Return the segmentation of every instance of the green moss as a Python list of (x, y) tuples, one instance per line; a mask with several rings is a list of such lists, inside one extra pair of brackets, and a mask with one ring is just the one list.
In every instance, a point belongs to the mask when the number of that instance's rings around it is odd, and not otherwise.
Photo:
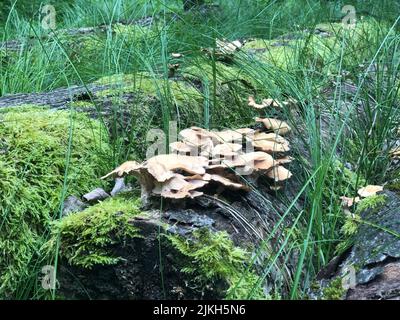
[(70, 107), (71, 106), (74, 108), (93, 108), (95, 107), (94, 103), (93, 103), (89, 101), (74, 101), (70, 103)]
[(340, 230), (345, 237), (345, 241), (341, 242), (337, 247), (336, 250), (338, 253), (342, 252), (348, 248), (352, 243), (353, 236), (356, 234), (360, 223), (362, 223), (361, 217), (361, 213), (362, 213), (368, 210), (368, 214), (373, 214), (377, 212), (383, 206), (384, 206), (387, 200), (387, 195), (374, 195), (366, 198), (360, 201), (357, 205), (355, 213), (347, 215), (345, 222)]
[(106, 89), (95, 94), (99, 97), (116, 96), (126, 93), (131, 93), (139, 91), (146, 95), (158, 96), (161, 92), (163, 95), (168, 86), (173, 99), (179, 104), (191, 102), (198, 105), (202, 100), (202, 95), (196, 88), (182, 81), (168, 80), (152, 77), (146, 73), (138, 73), (136, 74), (120, 74), (104, 77), (96, 81), (97, 84), (102, 84), (115, 85), (117, 88)]
[[(192, 238), (190, 239), (174, 235), (167, 235), (173, 247), (179, 251), (186, 258), (185, 261), (181, 261), (182, 267), (181, 271), (191, 276), (191, 280), (197, 287), (204, 288), (211, 285), (220, 280), (227, 282), (229, 287), (226, 292), (227, 296), (232, 299), (246, 298), (256, 285), (258, 278), (256, 274), (250, 271), (246, 271), (245, 262), (249, 260), (250, 254), (245, 250), (235, 246), (226, 232), (212, 232), (207, 229), (199, 229), (193, 233)], [(256, 289), (252, 298), (265, 298), (261, 289)]]
[(60, 255), (66, 258), (71, 265), (81, 266), (85, 268), (90, 268), (95, 265), (102, 264), (100, 265), (116, 264), (120, 259), (111, 255), (108, 249), (113, 243), (124, 241), (126, 238), (139, 237), (139, 231), (128, 222), (132, 217), (140, 213), (138, 200), (119, 198), (112, 198), (95, 205), (81, 212), (70, 215), (56, 222), (53, 231), (53, 236), (49, 246), (52, 248), (59, 235), (61, 240)]
[(342, 278), (338, 277), (331, 281), (329, 285), (323, 289), (323, 294), (322, 299), (325, 300), (342, 300), (344, 295), (346, 291), (343, 287), (342, 282)]
[[(291, 71), (298, 69), (300, 59), (307, 63), (313, 68), (323, 69), (328, 74), (336, 74), (338, 70), (336, 64), (330, 62), (340, 58), (341, 50), (343, 43), (352, 51), (358, 50), (358, 58), (368, 51), (365, 47), (365, 43), (370, 43), (376, 36), (376, 31), (381, 28), (375, 20), (371, 19), (364, 19), (357, 22), (355, 29), (348, 30), (344, 28), (342, 23), (326, 23), (317, 25), (315, 29), (320, 29), (329, 33), (322, 36), (318, 34), (314, 34), (310, 32), (295, 32), (284, 35), (279, 39), (266, 40), (262, 39), (257, 39), (246, 44), (243, 50), (249, 53), (264, 62), (286, 70)], [(350, 66), (354, 61), (354, 55), (350, 53), (343, 63), (347, 66), (348, 61)]]
[(386, 185), (386, 189), (390, 190), (394, 192), (399, 193), (400, 191), (400, 181), (398, 178), (392, 181), (388, 184)]
[(344, 225), (342, 227), (341, 232), (347, 237), (349, 237), (355, 235), (358, 229), (359, 220), (360, 220), (359, 216), (355, 215), (353, 216), (348, 216), (345, 221)]
[[(105, 135), (100, 125), (84, 116), (63, 111), (58, 112), (41, 107), (25, 106), (3, 109), (0, 114), (0, 214), (2, 221), (0, 225), (0, 249), (2, 256), (0, 263), (0, 297), (11, 297), (22, 286), (27, 286), (35, 268), (41, 268), (45, 263), (38, 254), (39, 247), (45, 242), (51, 221), (59, 215), (60, 201), (63, 194), (81, 194), (102, 183), (97, 179), (104, 171), (100, 169), (106, 160), (104, 154), (108, 153), (108, 145), (101, 140)], [(72, 147), (68, 153), (69, 143)], [(72, 140), (68, 139), (72, 132)]]
[(387, 196), (385, 195), (375, 195), (366, 198), (360, 201), (357, 206), (356, 214), (359, 215), (363, 212), (367, 211), (368, 210), (370, 214), (376, 213), (377, 212), (385, 205), (387, 200)]
[[(109, 98), (113, 99), (113, 103), (119, 103), (118, 99), (124, 100), (123, 94), (135, 94), (135, 105), (129, 109), (133, 112), (136, 107), (141, 114), (145, 110), (146, 116), (141, 115), (140, 124), (142, 127), (146, 123), (146, 131), (150, 129), (148, 124), (153, 127), (162, 127), (160, 114), (166, 110), (170, 113), (171, 119), (178, 119), (180, 127), (184, 128), (195, 124), (198, 125), (202, 122), (203, 116), (203, 107), (204, 99), (202, 93), (198, 90), (189, 82), (169, 79), (167, 80), (151, 76), (150, 74), (144, 72), (133, 74), (120, 74), (101, 78), (96, 82), (100, 84), (110, 84), (114, 87), (95, 93), (98, 98)], [(141, 136), (146, 136), (146, 132), (142, 132)]]
[(244, 50), (251, 55), (256, 57), (264, 62), (277, 67), (282, 68), (287, 68), (290, 63), (294, 58), (296, 53), (295, 46), (299, 44), (295, 40), (287, 41), (268, 40), (262, 39), (257, 39), (248, 43), (244, 46)]

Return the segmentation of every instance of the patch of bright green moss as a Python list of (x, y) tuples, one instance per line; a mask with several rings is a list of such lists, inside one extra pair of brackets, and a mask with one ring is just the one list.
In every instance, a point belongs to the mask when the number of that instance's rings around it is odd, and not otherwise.
[[(359, 49), (358, 53), (361, 55), (365, 50), (365, 43), (371, 42), (376, 36), (376, 30), (381, 27), (372, 19), (358, 20), (355, 29), (348, 29), (344, 28), (342, 23), (328, 23), (316, 25), (316, 29), (320, 29), (329, 32), (322, 35), (309, 32), (294, 32), (273, 40), (258, 39), (251, 41), (244, 46), (243, 50), (263, 61), (278, 67), (291, 71), (298, 68), (298, 59), (306, 59), (313, 67), (324, 68), (328, 74), (337, 72), (337, 65), (331, 62), (340, 58), (341, 52), (341, 48), (345, 43), (345, 46), (353, 51)], [(345, 58), (354, 64), (354, 56), (350, 54)]]
[(379, 211), (386, 203), (387, 199), (387, 195), (375, 195), (366, 198), (360, 201), (357, 206), (356, 214), (358, 214), (358, 215), (367, 210), (371, 213), (375, 213)]
[[(246, 270), (245, 263), (250, 259), (250, 254), (245, 250), (235, 246), (226, 232), (212, 232), (207, 229), (199, 229), (193, 233), (192, 239), (189, 239), (174, 235), (167, 235), (167, 236), (174, 248), (178, 250), (187, 259), (183, 262), (181, 271), (191, 276), (191, 280), (198, 286), (202, 288), (211, 285), (217, 281), (222, 280), (227, 282), (229, 286), (226, 292), (227, 296), (232, 299), (246, 298), (256, 285), (258, 277), (255, 273)], [(265, 298), (261, 289), (256, 289), (252, 296), (255, 298)]]
[(287, 41), (269, 40), (261, 39), (257, 39), (252, 41), (245, 45), (243, 50), (252, 56), (256, 57), (264, 62), (275, 66), (281, 68), (287, 68), (290, 63), (294, 59), (296, 52), (296, 46), (299, 44), (293, 40)]
[(120, 259), (111, 255), (108, 250), (111, 244), (123, 241), (127, 238), (140, 237), (139, 232), (136, 227), (132, 226), (128, 221), (133, 217), (141, 213), (139, 209), (140, 204), (138, 200), (119, 198), (112, 198), (90, 207), (83, 211), (78, 213), (71, 214), (55, 223), (55, 227), (53, 230), (53, 237), (51, 241), (54, 245), (59, 235), (61, 243), (60, 250), (60, 255), (66, 258), (71, 265), (81, 266), (85, 268), (90, 268), (95, 265), (99, 264), (103, 265), (116, 264)]
[(59, 215), (60, 202), (63, 194), (82, 194), (102, 184), (98, 177), (103, 174), (102, 165), (107, 161), (104, 155), (108, 153), (108, 145), (102, 140), (105, 135), (100, 124), (89, 119), (85, 116), (65, 111), (54, 111), (41, 107), (24, 106), (4, 109), (0, 112), (0, 214), (2, 223), (0, 225), (0, 297), (11, 297), (22, 285), (26, 291), (27, 283), (34, 283), (31, 278), (37, 268), (41, 268), (45, 263), (39, 253), (39, 249), (46, 240), (46, 234), (49, 233), (51, 221)]
[(89, 101), (74, 101), (70, 103), (70, 107), (71, 106), (75, 108), (92, 108), (96, 106), (91, 102)]
[(135, 74), (120, 74), (104, 77), (96, 81), (97, 84), (107, 84), (116, 85), (116, 87), (98, 92), (96, 95), (100, 97), (119, 95), (126, 93), (130, 93), (140, 91), (147, 95), (157, 96), (159, 94), (164, 94), (167, 87), (169, 87), (173, 99), (179, 103), (192, 102), (199, 104), (202, 100), (202, 95), (196, 88), (186, 83), (180, 81), (170, 80), (165, 80), (153, 77), (146, 73), (139, 73)]
[(346, 237), (350, 237), (356, 234), (358, 227), (361, 222), (361, 214), (367, 210), (369, 210), (369, 214), (373, 214), (380, 210), (385, 204), (387, 200), (387, 195), (377, 195), (371, 196), (366, 198), (362, 200), (357, 204), (357, 208), (355, 213), (351, 215), (348, 215), (343, 226), (341, 230)]
[(357, 232), (360, 219), (358, 215), (355, 215), (350, 217), (350, 216), (346, 218), (345, 222), (342, 227), (341, 231), (346, 237), (350, 237), (356, 234), (356, 232)]
[(346, 290), (343, 287), (342, 283), (342, 279), (339, 277), (330, 282), (329, 286), (323, 289), (323, 294), (322, 299), (325, 300), (342, 300)]

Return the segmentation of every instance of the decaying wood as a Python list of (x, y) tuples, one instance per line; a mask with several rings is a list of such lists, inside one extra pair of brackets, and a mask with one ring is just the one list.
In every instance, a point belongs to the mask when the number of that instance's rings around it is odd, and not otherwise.
[(50, 92), (40, 93), (13, 94), (0, 97), (0, 108), (19, 106), (29, 104), (40, 106), (48, 106), (52, 108), (61, 109), (68, 107), (68, 103), (79, 100), (90, 100), (90, 96), (93, 96), (97, 92), (110, 88), (110, 85), (96, 85), (92, 84), (87, 86), (71, 86), (67, 88), (61, 88)]
[[(368, 223), (361, 223), (352, 247), (343, 255), (332, 260), (330, 264), (320, 272), (319, 278), (323, 280), (346, 276), (349, 279), (344, 284), (349, 287), (345, 294), (344, 298), (348, 300), (400, 300), (400, 214), (399, 208), (400, 204), (400, 196), (392, 192), (386, 191), (387, 201), (385, 205), (377, 211), (371, 209), (367, 210), (361, 214), (361, 218)], [(351, 283), (351, 270), (355, 271), (355, 279)]]

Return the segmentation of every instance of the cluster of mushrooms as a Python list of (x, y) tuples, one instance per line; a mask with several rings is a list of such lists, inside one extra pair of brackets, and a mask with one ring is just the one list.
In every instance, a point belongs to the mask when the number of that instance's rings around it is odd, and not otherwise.
[(121, 177), (132, 175), (138, 178), (142, 191), (142, 201), (147, 201), (152, 196), (156, 196), (169, 199), (195, 198), (204, 194), (210, 185), (220, 189), (249, 190), (248, 184), (244, 183), (249, 176), (254, 180), (261, 176), (265, 176), (271, 180), (270, 190), (278, 190), (283, 187), (283, 183), (292, 176), (291, 172), (283, 166), (291, 162), (292, 158), (286, 154), (290, 151), (289, 142), (283, 136), (288, 134), (291, 130), (288, 124), (281, 120), (273, 118), (257, 118), (256, 121), (262, 123), (262, 129), (241, 128), (234, 130), (212, 131), (197, 127), (193, 127), (182, 130), (179, 134), (180, 141), (170, 143), (170, 153), (157, 155), (142, 163), (131, 161), (126, 162), (102, 178), (113, 177)]

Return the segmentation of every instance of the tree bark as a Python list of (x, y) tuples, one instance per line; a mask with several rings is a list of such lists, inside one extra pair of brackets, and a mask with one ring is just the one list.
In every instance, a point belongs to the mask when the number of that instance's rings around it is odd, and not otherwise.
[(395, 193), (389, 191), (385, 191), (385, 195), (387, 199), (386, 204), (382, 206), (379, 210), (373, 209), (368, 209), (361, 213), (361, 219), (366, 223), (361, 223), (355, 237), (353, 246), (346, 252), (340, 256), (332, 260), (320, 273), (318, 278), (324, 283), (338, 277), (346, 276), (345, 285), (345, 290), (343, 294), (343, 299), (350, 300), (400, 300), (400, 239), (398, 235), (400, 234), (400, 213), (398, 209), (400, 205), (400, 197)]

